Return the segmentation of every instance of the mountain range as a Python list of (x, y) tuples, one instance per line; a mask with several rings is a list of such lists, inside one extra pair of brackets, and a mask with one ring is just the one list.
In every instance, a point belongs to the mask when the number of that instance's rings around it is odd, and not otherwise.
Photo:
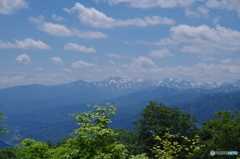
[(116, 97), (123, 96), (135, 92), (146, 89), (154, 89), (161, 86), (161, 87), (176, 88), (174, 89), (184, 90), (195, 89), (195, 91), (202, 90), (210, 90), (213, 92), (231, 92), (240, 90), (240, 80), (236, 80), (229, 82), (222, 83), (210, 82), (197, 82), (186, 80), (181, 80), (174, 78), (168, 78), (159, 81), (155, 80), (145, 80), (137, 78), (123, 79), (119, 77), (112, 77), (102, 81), (92, 82), (87, 82), (80, 80), (67, 84), (54, 85), (50, 86), (41, 85), (33, 84), (34, 85), (20, 86), (12, 87), (0, 90), (1, 103), (25, 101), (41, 100), (43, 99), (58, 98), (58, 97), (71, 99), (73, 103), (98, 101), (104, 99), (110, 99)]
[(69, 114), (82, 112), (90, 109), (84, 105), (95, 102), (102, 104), (108, 102), (112, 102), (118, 107), (117, 116), (114, 117), (111, 127), (116, 128), (133, 129), (132, 121), (140, 118), (140, 111), (151, 101), (155, 101), (166, 104), (168, 106), (177, 106), (182, 110), (193, 114), (197, 116), (200, 123), (210, 119), (216, 110), (226, 110), (233, 111), (240, 108), (240, 80), (235, 80), (223, 83), (211, 82), (196, 82), (188, 80), (182, 80), (174, 78), (168, 78), (161, 80), (145, 80), (137, 78), (124, 79), (119, 77), (112, 77), (102, 81), (88, 82), (80, 80), (71, 83), (49, 86), (33, 84), (33, 85), (11, 87), (0, 90), (0, 110), (4, 111), (4, 125), (9, 131), (8, 135), (3, 135), (0, 143), (14, 144), (13, 139), (20, 137), (27, 138), (33, 138), (37, 140), (44, 141), (50, 139), (55, 142), (60, 139), (68, 137), (68, 135), (73, 129), (77, 127), (76, 122)]

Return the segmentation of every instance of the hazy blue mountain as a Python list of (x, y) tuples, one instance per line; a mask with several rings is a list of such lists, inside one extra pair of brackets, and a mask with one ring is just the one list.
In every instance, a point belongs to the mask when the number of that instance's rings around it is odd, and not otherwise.
[(195, 88), (204, 89), (211, 89), (219, 87), (221, 84), (222, 83), (210, 82), (196, 82), (188, 80), (181, 80), (174, 78), (166, 78), (163, 80), (158, 82), (158, 86), (162, 86), (167, 87), (179, 89), (191, 89)]
[(118, 107), (117, 116), (113, 118), (113, 122), (112, 127), (131, 129), (133, 128), (132, 121), (140, 117), (141, 110), (151, 101), (156, 101), (160, 103), (166, 103), (167, 107), (175, 105), (180, 107), (181, 109), (197, 115), (201, 122), (209, 118), (217, 110), (231, 110), (240, 108), (239, 104), (240, 94), (235, 92), (240, 91), (240, 80), (236, 80), (224, 83), (206, 82), (196, 82), (171, 78), (160, 81), (152, 80), (145, 80), (137, 78), (123, 79), (119, 77), (112, 77), (102, 81), (92, 82), (87, 82), (80, 80), (71, 83), (51, 86), (37, 85), (18, 86), (0, 90), (0, 110), (4, 110), (4, 123), (11, 133), (2, 136), (4, 141), (10, 143), (17, 136), (33, 138), (42, 141), (49, 139), (56, 140), (67, 137), (72, 130), (77, 127), (76, 122), (69, 114), (86, 111), (88, 109), (84, 106), (88, 103), (96, 102), (100, 104), (107, 102), (113, 102)]
[(92, 82), (87, 82), (80, 80), (67, 84), (48, 86), (33, 84), (35, 85), (19, 86), (13, 87), (0, 90), (0, 103), (14, 102), (25, 101), (30, 101), (47, 99), (56, 98), (64, 98), (72, 101), (72, 103), (81, 103), (94, 101), (98, 101), (104, 99), (110, 99), (116, 97), (127, 95), (127, 94), (150, 88), (152, 89), (162, 86), (160, 87), (176, 88), (174, 89), (185, 90), (193, 89), (200, 90), (212, 90), (212, 92), (229, 92), (236, 91), (240, 90), (240, 80), (236, 80), (220, 84), (215, 82), (196, 82), (185, 80), (181, 80), (174, 78), (165, 79), (161, 81), (151, 80), (145, 80), (137, 78), (123, 79), (119, 77), (112, 77), (102, 81)]
[[(198, 126), (199, 126), (204, 122), (211, 119), (215, 113), (215, 112), (219, 110), (224, 111), (230, 111), (234, 114), (235, 110), (240, 110), (240, 90), (239, 92), (225, 93), (218, 93), (202, 95), (192, 94), (179, 94), (171, 96), (159, 98), (152, 100), (160, 103), (164, 103), (168, 106), (173, 107), (173, 106), (177, 106), (181, 109), (180, 110), (188, 112), (191, 114), (196, 116), (198, 120)], [(130, 130), (134, 128), (134, 127), (131, 123), (136, 120), (136, 119), (141, 117), (141, 110), (150, 102), (148, 101), (144, 101), (130, 105), (125, 106), (123, 107), (119, 107), (118, 111), (118, 115), (113, 118), (113, 123), (118, 123), (116, 124), (112, 124), (112, 127), (117, 128), (124, 128)]]
[(35, 85), (19, 86), (13, 87), (0, 90), (0, 99), (1, 99), (0, 103), (16, 102), (25, 101), (30, 101), (47, 99), (56, 98), (64, 98), (72, 101), (72, 103), (80, 103), (96, 101), (104, 99), (108, 99), (120, 96), (146, 88), (154, 85), (155, 83), (148, 80), (142, 80), (137, 78), (133, 78), (124, 80), (119, 77), (113, 77), (106, 80), (101, 81), (97, 82), (87, 82), (80, 80), (68, 84), (64, 84), (51, 86), (38, 85), (34, 84)]

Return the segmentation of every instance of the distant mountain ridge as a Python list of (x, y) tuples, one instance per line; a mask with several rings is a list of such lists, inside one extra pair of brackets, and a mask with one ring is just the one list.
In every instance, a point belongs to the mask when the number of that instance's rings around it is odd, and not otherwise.
[[(147, 80), (138, 78), (134, 78), (124, 79), (120, 77), (111, 77), (107, 79), (102, 81), (88, 82), (81, 80), (66, 84), (55, 85), (49, 86), (33, 84), (34, 85), (20, 86), (12, 87), (0, 90), (0, 98), (2, 99), (1, 103), (11, 102), (14, 98), (16, 102), (17, 101), (40, 100), (44, 99), (64, 97), (65, 98), (71, 99), (73, 103), (82, 103), (92, 101), (96, 101), (104, 99), (109, 99), (117, 97), (122, 96), (135, 92), (146, 89), (154, 89), (158, 87), (165, 87), (178, 89), (185, 90), (202, 91), (213, 93), (220, 92), (224, 92), (224, 93), (237, 91), (240, 90), (240, 80), (236, 80), (229, 82), (222, 83), (212, 82), (196, 82), (188, 80), (182, 80), (174, 78), (166, 78), (163, 80)], [(205, 91), (210, 90), (212, 91)]]
[[(168, 78), (161, 80), (146, 80), (138, 78), (133, 78), (125, 79), (118, 77), (112, 77), (105, 80), (92, 82), (88, 82), (81, 80), (76, 81), (71, 83), (49, 86), (35, 84), (31, 85), (13, 87), (0, 90), (0, 111), (4, 111), (4, 125), (10, 130), (10, 134), (4, 135), (4, 141), (9, 141), (15, 134), (19, 134), (25, 137), (34, 138), (41, 141), (46, 141), (49, 137), (55, 141), (61, 138), (67, 137), (70, 132), (76, 127), (72, 118), (68, 114), (86, 111), (85, 105), (94, 102), (100, 103), (113, 102), (118, 108), (118, 115), (113, 119), (116, 127), (122, 126), (122, 128), (131, 128), (131, 121), (138, 118), (142, 109), (150, 100), (165, 104), (168, 106), (178, 105), (182, 109), (192, 113), (199, 114), (202, 121), (212, 116), (208, 111), (208, 109), (213, 112), (219, 108), (223, 109), (226, 105), (226, 109), (232, 110), (239, 107), (240, 80), (235, 80), (223, 83), (209, 82), (196, 82), (188, 80), (182, 80), (174, 78)], [(223, 101), (222, 105), (217, 101)], [(57, 128), (62, 131), (56, 132)], [(228, 93), (230, 95), (223, 96)], [(125, 124), (129, 122), (127, 127)]]

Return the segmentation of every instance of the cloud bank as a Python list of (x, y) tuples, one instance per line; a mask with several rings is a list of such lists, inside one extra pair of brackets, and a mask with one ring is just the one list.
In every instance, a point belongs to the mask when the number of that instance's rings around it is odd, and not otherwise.
[(75, 6), (70, 9), (64, 8), (64, 10), (70, 13), (76, 13), (74, 12), (78, 11), (78, 17), (82, 24), (88, 25), (92, 27), (99, 28), (111, 28), (119, 26), (127, 26), (132, 25), (140, 27), (144, 27), (161, 24), (166, 24), (171, 25), (175, 24), (175, 21), (171, 19), (165, 17), (155, 16), (147, 16), (143, 18), (127, 19), (125, 20), (115, 19), (111, 17), (109, 17), (103, 13), (99, 11), (94, 8), (88, 8), (79, 3), (76, 3)]

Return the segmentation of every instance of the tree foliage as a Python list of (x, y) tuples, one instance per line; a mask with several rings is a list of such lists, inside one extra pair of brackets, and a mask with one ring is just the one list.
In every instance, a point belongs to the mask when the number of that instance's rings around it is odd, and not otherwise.
[[(152, 135), (152, 133), (161, 136), (168, 132), (171, 134), (178, 134), (181, 136), (191, 136), (194, 129), (195, 130), (196, 129), (195, 124), (196, 120), (197, 121), (195, 117), (191, 116), (189, 113), (180, 111), (179, 108), (175, 107), (171, 108), (166, 106), (162, 103), (159, 104), (155, 102), (151, 101), (142, 111), (142, 118), (137, 120), (138, 121), (132, 122), (136, 125), (136, 129), (139, 134), (140, 139), (143, 145), (145, 145), (145, 151), (148, 151), (149, 155), (151, 155), (151, 151), (149, 151), (149, 147), (150, 148), (157, 144)], [(182, 144), (183, 140), (179, 137), (177, 141), (181, 144)]]
[[(196, 129), (195, 125), (196, 119), (188, 113), (182, 112), (176, 107), (168, 107), (161, 103), (151, 102), (142, 111), (142, 118), (134, 122), (137, 131), (126, 131), (122, 129), (112, 129), (108, 127), (112, 117), (116, 114), (116, 107), (112, 104), (107, 103), (106, 105), (100, 106), (96, 104), (92, 106), (92, 110), (85, 112), (70, 115), (77, 119), (78, 128), (73, 131), (71, 137), (55, 144), (50, 141), (46, 143), (30, 139), (24, 140), (14, 148), (7, 148), (0, 151), (0, 158), (13, 159), (63, 159), (151, 159), (155, 158), (160, 159), (197, 159), (224, 158), (227, 156), (209, 156), (210, 150), (221, 151), (238, 151), (240, 148), (240, 110), (233, 114), (227, 111), (219, 111), (214, 115), (213, 119), (204, 123), (200, 129)], [(236, 156), (228, 156), (228, 158), (236, 158)], [(86, 105), (89, 107), (92, 105)]]
[[(180, 134), (169, 134), (169, 132), (167, 132), (161, 137), (157, 135), (153, 134), (154, 139), (158, 142), (153, 148), (149, 149), (155, 154), (154, 157), (164, 159), (179, 159), (177, 158), (185, 159), (189, 159), (193, 157), (194, 153), (202, 147), (205, 145), (199, 145), (200, 140), (199, 137), (200, 136), (196, 136), (192, 139), (188, 139), (190, 138), (183, 136), (178, 135)], [(184, 143), (183, 141), (182, 144), (179, 144), (179, 142), (177, 140), (179, 137), (183, 139)]]
[[(93, 105), (94, 110), (82, 113), (74, 114), (73, 115), (78, 122), (79, 128), (73, 131), (71, 138), (66, 140), (59, 146), (55, 148), (52, 144), (40, 142), (36, 141), (32, 139), (25, 139), (18, 145), (17, 156), (21, 158), (39, 158), (43, 159), (48, 158), (57, 159), (103, 159), (123, 159), (127, 158), (127, 151), (124, 145), (117, 139), (118, 135), (115, 131), (107, 126), (111, 122), (110, 118), (114, 116), (116, 112), (116, 107), (110, 104), (107, 104), (104, 106)], [(135, 155), (130, 158), (135, 159)]]
[[(0, 136), (2, 134), (6, 134), (8, 132), (3, 130), (6, 128), (1, 127), (0, 128)], [(3, 122), (1, 121), (3, 117), (2, 118), (3, 112), (4, 111), (0, 111), (0, 126), (1, 126)]]
[[(200, 156), (203, 158), (210, 158), (210, 156), (202, 152), (210, 152), (211, 150), (220, 151), (239, 151), (240, 149), (240, 111), (236, 110), (235, 114), (232, 113), (228, 111), (217, 111), (212, 119), (202, 124), (202, 128), (200, 134), (202, 142), (206, 147), (202, 149), (199, 153), (196, 153), (195, 158), (197, 158)], [(236, 158), (236, 156), (228, 156), (228, 158)], [(225, 156), (216, 156), (219, 158), (225, 158)]]

